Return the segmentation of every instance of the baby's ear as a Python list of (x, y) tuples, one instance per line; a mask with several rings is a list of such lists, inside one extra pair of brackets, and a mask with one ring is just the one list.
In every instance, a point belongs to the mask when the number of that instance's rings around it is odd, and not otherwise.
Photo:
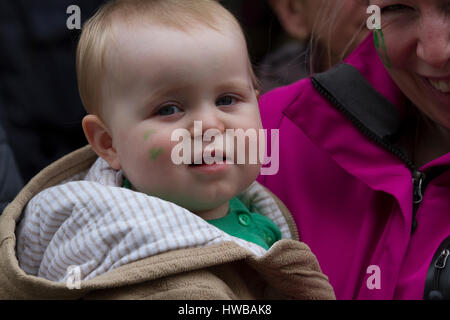
[(104, 159), (113, 169), (120, 170), (121, 168), (120, 162), (116, 151), (113, 145), (113, 140), (106, 126), (103, 122), (99, 117), (95, 115), (89, 114), (83, 118), (82, 125), (86, 138), (91, 146), (98, 156)]

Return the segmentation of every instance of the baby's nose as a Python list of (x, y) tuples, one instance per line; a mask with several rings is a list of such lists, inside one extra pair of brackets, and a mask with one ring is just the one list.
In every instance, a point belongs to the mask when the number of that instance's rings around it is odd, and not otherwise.
[(216, 131), (217, 130), (222, 133), (225, 131), (225, 123), (220, 115), (218, 110), (204, 110), (198, 113), (195, 118), (193, 122), (194, 125), (190, 128), (191, 134), (194, 138), (199, 135), (203, 135), (208, 130), (212, 130)]

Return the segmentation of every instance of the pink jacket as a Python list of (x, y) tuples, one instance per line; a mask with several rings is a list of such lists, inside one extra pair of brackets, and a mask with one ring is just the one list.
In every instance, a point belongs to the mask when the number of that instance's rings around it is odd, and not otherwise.
[[(274, 90), (261, 97), (261, 114), (264, 128), (279, 129), (279, 172), (275, 175), (259, 176), (259, 181), (277, 195), (291, 211), (297, 224), (301, 240), (308, 244), (317, 257), (323, 271), (329, 278), (338, 299), (422, 299), (427, 272), (435, 252), (441, 243), (450, 233), (450, 153), (416, 170), (429, 175), (429, 179), (423, 182), (420, 189), (420, 181), (416, 179), (416, 188), (413, 187), (413, 169), (402, 159), (376, 142), (370, 134), (366, 135), (340, 110), (317, 90), (311, 79), (305, 79), (291, 85)], [(378, 98), (389, 100), (401, 120), (406, 100), (389, 76), (375, 50), (373, 36), (369, 36), (344, 63), (356, 68), (377, 92)], [(420, 200), (419, 191), (424, 192), (422, 200), (416, 207), (416, 229), (412, 232), (414, 206), (413, 201), (413, 191)], [(348, 83), (346, 101), (351, 101), (357, 84)], [(396, 124), (391, 122), (388, 127), (374, 130), (387, 137)], [(373, 116), (383, 125), (391, 120), (382, 118), (387, 114), (375, 111)], [(335, 85), (344, 85), (342, 79), (336, 78)], [(364, 118), (365, 114), (355, 113), (354, 118)]]

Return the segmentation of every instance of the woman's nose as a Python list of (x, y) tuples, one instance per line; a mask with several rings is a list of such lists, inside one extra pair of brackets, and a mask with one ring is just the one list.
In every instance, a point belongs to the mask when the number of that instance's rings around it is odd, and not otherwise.
[(442, 17), (431, 17), (424, 21), (420, 27), (420, 33), (417, 46), (417, 56), (431, 66), (437, 69), (444, 68), (449, 63), (450, 57), (450, 22), (447, 17), (444, 21)]

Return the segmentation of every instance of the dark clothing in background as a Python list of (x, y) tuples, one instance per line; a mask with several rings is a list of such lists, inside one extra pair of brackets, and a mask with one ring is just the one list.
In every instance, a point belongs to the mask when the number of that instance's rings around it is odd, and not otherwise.
[(306, 77), (310, 76), (310, 56), (308, 47), (296, 41), (290, 41), (265, 57), (256, 70), (258, 78), (261, 84), (261, 93), (265, 93), (277, 87), (288, 85)]
[(81, 10), (81, 21), (88, 19), (103, 1), (93, 0), (0, 0), (0, 116), (6, 130), (8, 139), (25, 183), (43, 168), (63, 155), (87, 143), (81, 128), (81, 121), (85, 113), (80, 100), (76, 83), (75, 56), (77, 41), (80, 31), (67, 29), (66, 22), (69, 16), (66, 12), (69, 5), (78, 5)]
[(13, 199), (23, 186), (22, 180), (19, 174), (12, 152), (7, 142), (6, 135), (4, 131), (0, 121), (0, 216), (8, 203), (13, 200)]

